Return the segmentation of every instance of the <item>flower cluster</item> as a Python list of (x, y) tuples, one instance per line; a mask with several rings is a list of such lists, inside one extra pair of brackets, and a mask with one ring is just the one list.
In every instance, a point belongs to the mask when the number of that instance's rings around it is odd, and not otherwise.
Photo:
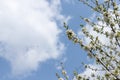
[[(85, 26), (81, 25), (82, 27), (81, 31), (82, 31), (85, 37), (90, 39), (89, 43), (88, 44), (84, 44), (84, 41), (75, 34), (73, 30), (69, 29), (68, 26), (64, 28), (66, 28), (66, 33), (68, 37), (68, 39), (74, 42), (75, 43), (79, 43), (81, 47), (82, 48), (86, 51), (89, 57), (93, 58), (96, 62), (96, 64), (101, 66), (101, 69), (94, 69), (87, 65), (84, 67), (97, 71), (103, 71), (104, 73), (104, 75), (102, 76), (94, 74), (91, 73), (91, 77), (97, 78), (94, 80), (120, 80), (120, 15), (119, 6), (120, 0), (104, 0), (103, 3), (99, 3), (99, 1), (97, 0), (80, 0), (81, 2), (89, 7), (99, 14), (96, 20), (95, 21), (97, 22), (92, 22), (91, 20), (87, 18), (82, 18), (81, 16), (81, 19), (85, 21), (88, 25), (92, 27), (93, 31), (94, 31), (98, 34), (104, 36), (108, 43), (109, 44), (103, 44), (100, 39), (99, 36), (95, 36), (89, 32), (89, 31)], [(74, 79), (72, 80), (89, 80), (89, 77), (81, 76), (81, 75), (76, 72), (74, 72)], [(62, 72), (62, 76), (63, 74), (64, 78), (58, 77), (59, 80), (67, 80), (69, 79), (66, 71), (63, 68)], [(90, 4), (92, 1), (93, 5), (90, 5)], [(97, 23), (100, 22), (100, 24)], [(107, 29), (109, 30), (106, 30)]]

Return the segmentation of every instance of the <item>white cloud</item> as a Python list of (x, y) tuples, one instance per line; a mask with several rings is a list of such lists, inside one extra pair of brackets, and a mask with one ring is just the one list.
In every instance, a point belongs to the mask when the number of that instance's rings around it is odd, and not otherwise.
[(60, 0), (16, 0), (1, 0), (0, 3), (0, 43), (1, 49), (0, 56), (10, 61), (12, 69), (12, 74), (15, 75), (21, 75), (26, 73), (37, 69), (39, 65), (39, 63), (41, 63), (49, 59), (54, 59), (58, 58), (62, 51), (64, 47), (62, 43), (59, 40), (59, 35), (61, 31), (58, 27), (56, 20), (60, 22), (64, 20), (65, 18), (64, 16), (60, 14), (61, 7), (60, 6)]
[[(93, 26), (92, 26), (88, 24), (85, 25), (87, 26), (85, 26), (88, 32), (92, 35), (93, 35), (94, 38), (98, 36), (98, 38), (102, 44), (110, 45), (110, 41), (109, 43), (110, 39), (108, 38), (103, 34), (99, 33), (98, 34), (95, 30), (94, 32)], [(99, 24), (95, 26), (99, 29), (101, 28), (101, 26), (106, 26), (103, 28), (103, 31), (104, 33), (107, 32), (110, 34), (114, 34), (113, 33), (110, 27), (106, 25), (106, 23), (101, 22), (103, 21), (94, 21), (97, 19), (95, 19), (97, 14), (95, 13), (94, 12), (90, 18), (91, 22), (92, 20), (93, 22)], [(87, 37), (85, 37), (85, 36), (81, 30), (78, 32), (79, 37), (80, 37), (84, 40), (85, 44), (89, 44), (91, 40)], [(119, 27), (116, 23), (115, 26), (117, 30)], [(113, 17), (115, 17), (113, 13), (111, 12), (110, 16), (111, 15)], [(99, 15), (99, 17), (104, 17), (101, 15)], [(111, 9), (108, 11), (113, 11)], [(100, 26), (98, 25), (102, 25)], [(114, 39), (113, 38), (113, 40), (114, 40)]]
[[(85, 71), (78, 74), (77, 76), (80, 76), (87, 79), (88, 78), (89, 80), (97, 80), (97, 77), (98, 75), (101, 77), (104, 76), (105, 73), (105, 71), (102, 70), (102, 66), (99, 65), (96, 65), (96, 64), (88, 64), (89, 67), (90, 67), (90, 68), (86, 68)], [(92, 70), (92, 69), (98, 69), (98, 71)], [(73, 80), (77, 80), (76, 77), (73, 78)], [(91, 69), (90, 68), (91, 68)]]
[[(85, 77), (90, 79), (91, 80), (96, 80), (97, 79), (97, 75), (102, 76), (105, 74), (105, 71), (97, 71), (87, 68), (84, 72), (79, 74), (80, 76), (84, 77), (85, 75)], [(89, 64), (90, 67), (94, 69), (101, 69), (101, 66), (99, 66), (95, 64)], [(94, 74), (95, 76), (94, 77), (90, 76)]]
[[(105, 35), (98, 33), (92, 29), (94, 28), (88, 24), (85, 25), (87, 26), (85, 26), (89, 33), (95, 37), (97, 37), (98, 35), (99, 40), (104, 44), (109, 44), (109, 40), (108, 37), (107, 39)], [(85, 44), (89, 44), (91, 40), (87, 37), (84, 37), (84, 35), (82, 31), (80, 30), (78, 33), (79, 36), (84, 40)], [(93, 15), (92, 13), (92, 17), (91, 15), (90, 20), (92, 20), (92, 21), (96, 19), (94, 19), (96, 16), (95, 12)], [(106, 27), (104, 29), (104, 31), (109, 31), (110, 33), (111, 29), (107, 27)], [(98, 23), (100, 25), (104, 25), (105, 26), (105, 24), (103, 24), (100, 20), (99, 22), (95, 22)], [(96, 27), (101, 28), (100, 26), (96, 26)]]

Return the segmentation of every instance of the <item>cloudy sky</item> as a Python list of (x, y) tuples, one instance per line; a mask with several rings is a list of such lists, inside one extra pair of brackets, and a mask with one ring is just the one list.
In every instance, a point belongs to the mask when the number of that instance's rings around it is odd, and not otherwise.
[(56, 72), (60, 73), (59, 66), (60, 62), (63, 62), (65, 67), (69, 74), (69, 75), (73, 76), (72, 75), (73, 70), (78, 70), (79, 72), (83, 72), (83, 68), (82, 67), (81, 62), (91, 63), (91, 62), (86, 56), (85, 52), (81, 49), (80, 49), (79, 45), (75, 45), (67, 39), (64, 28), (63, 27), (63, 23), (64, 21), (68, 23), (72, 29), (78, 32), (80, 28), (78, 24), (83, 23), (80, 19), (80, 15), (82, 16), (89, 17), (93, 14), (92, 13), (87, 7), (82, 4), (77, 0), (0, 0), (0, 80), (57, 80), (57, 78), (55, 75)]

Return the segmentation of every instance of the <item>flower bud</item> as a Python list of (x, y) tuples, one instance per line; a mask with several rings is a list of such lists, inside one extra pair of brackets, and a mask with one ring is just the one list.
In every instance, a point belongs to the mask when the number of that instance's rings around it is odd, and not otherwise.
[(58, 80), (65, 80), (63, 78), (59, 78)]
[(62, 70), (62, 74), (65, 75), (66, 75), (67, 72), (64, 70)]

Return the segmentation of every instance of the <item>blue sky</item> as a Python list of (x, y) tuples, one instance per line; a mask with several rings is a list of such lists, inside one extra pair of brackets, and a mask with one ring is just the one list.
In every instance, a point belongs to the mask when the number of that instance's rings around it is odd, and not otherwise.
[(60, 70), (58, 69), (60, 62), (63, 62), (65, 67), (67, 71), (70, 76), (73, 76), (72, 72), (77, 69), (79, 72), (83, 72), (83, 68), (82, 67), (81, 62), (90, 63), (92, 62), (87, 58), (85, 52), (78, 46), (80, 45), (75, 45), (70, 41), (66, 38), (65, 31), (62, 25), (63, 21), (67, 21), (70, 26), (76, 33), (80, 30), (80, 26), (79, 25), (84, 22), (80, 20), (80, 16), (89, 17), (92, 15), (92, 11), (87, 7), (82, 4), (77, 0), (3, 0), (5, 1), (0, 1), (0, 48), (1, 46), (0, 53), (0, 80), (57, 80), (57, 78), (55, 75), (56, 72), (60, 73)]

